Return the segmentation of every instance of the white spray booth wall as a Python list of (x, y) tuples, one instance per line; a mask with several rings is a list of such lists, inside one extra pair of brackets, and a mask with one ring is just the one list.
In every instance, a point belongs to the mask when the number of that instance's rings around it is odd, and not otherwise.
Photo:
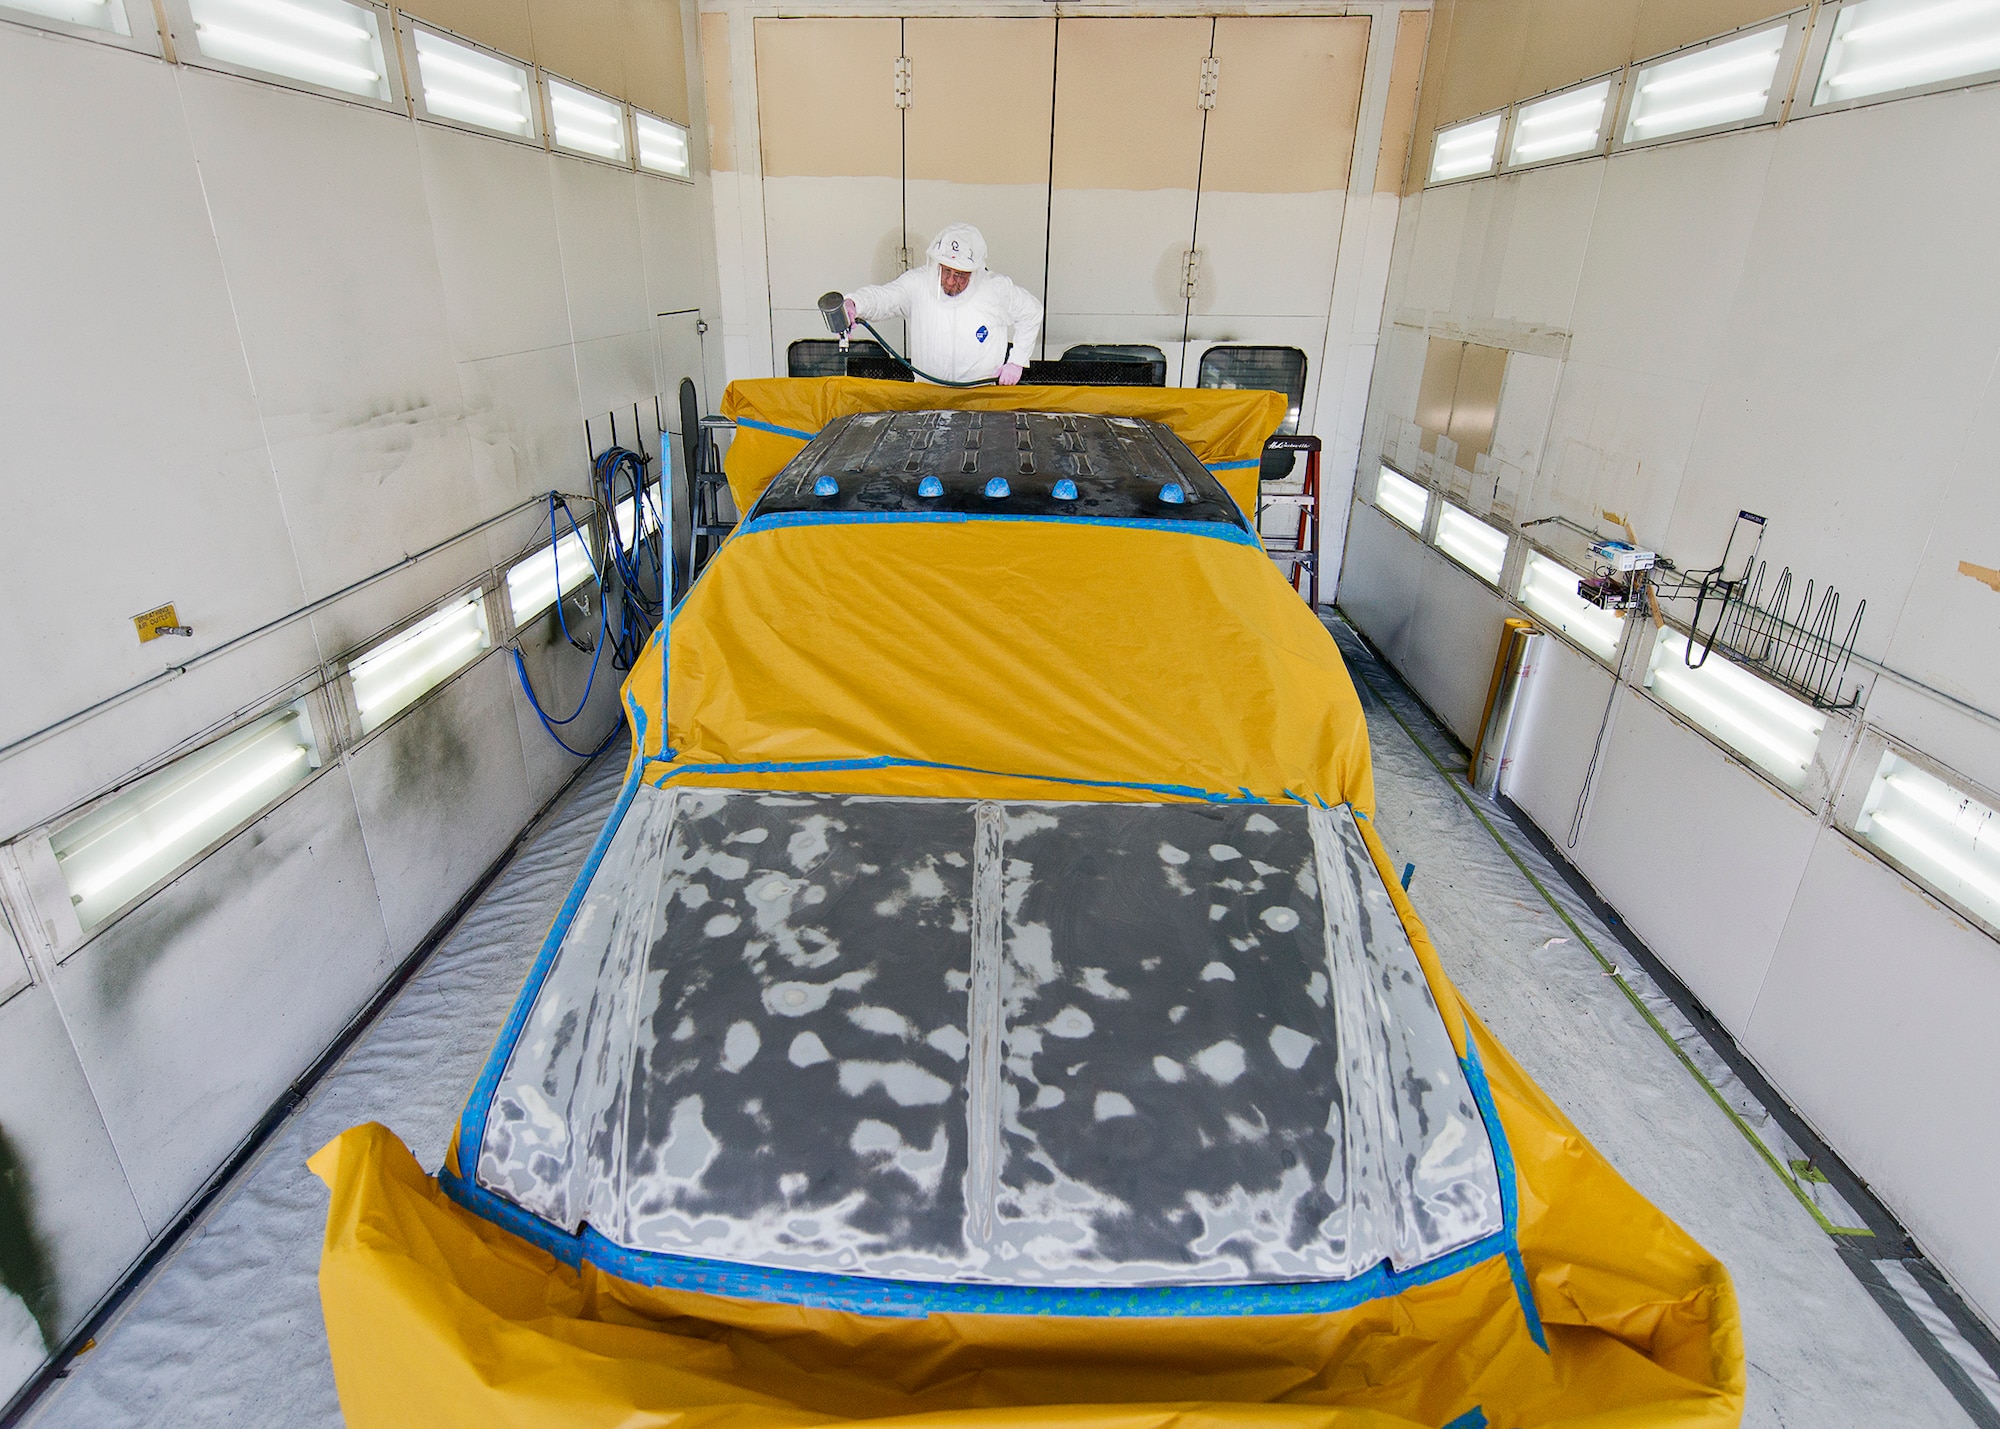
[[(1853, 753), (1864, 727), (1885, 732), (1990, 789), (2000, 785), (2000, 730), (1963, 707), (2000, 711), (2000, 593), (1957, 572), (1960, 559), (2000, 566), (2000, 272), (1992, 260), (2000, 213), (2000, 90), (1990, 85), (1429, 189), (1404, 201), (1339, 595), (1340, 604), (1463, 740), (1474, 737), (1509, 600), (1366, 503), (1380, 457), (1425, 476), (1415, 422), (1428, 337), (1465, 339), (1511, 350), (1491, 458), (1469, 482), (1432, 463), (1440, 485), (1470, 484), (1465, 502), (1503, 526), (1558, 514), (1593, 524), (1606, 509), (1628, 515), (1641, 541), (1691, 567), (1713, 564), (1739, 508), (1769, 517), (1763, 557), (1868, 602), (1859, 652), (1950, 697), (1877, 676), (1857, 719), (1836, 718), (1818, 794), (1786, 793), (1636, 687), (1620, 691), (1582, 833), (1567, 855), (1888, 1205), (1989, 1320), (2000, 1319), (2000, 1239), (1993, 1235), (1994, 1186), (1999, 1185), (2000, 946), (1841, 831), (1823, 786), (1868, 779)], [(1507, 792), (1562, 847), (1613, 683), (1604, 663), (1552, 635), (1538, 671)]]
[[(518, 558), (547, 530), (537, 493), (589, 490), (584, 419), (641, 404), (676, 385), (656, 370), (656, 314), (716, 309), (712, 227), (697, 98), (694, 183), (674, 181), (106, 46), (0, 24), (0, 265), (7, 275), (0, 363), (0, 486), (6, 505), (0, 585), (13, 618), (0, 627), (0, 745), (7, 745), (248, 631), (274, 628), (132, 698), (0, 757), (0, 842), (41, 826), (180, 745), (291, 688), (367, 640)], [(507, 650), (497, 647), (402, 716), (344, 750), (260, 820), (60, 959), (28, 927), (0, 933), (0, 1258), (14, 1284), (0, 1288), (0, 1404), (77, 1325), (575, 770), (521, 695)], [(519, 634), (528, 672), (552, 713), (576, 707), (590, 662), (557, 634), (552, 613)], [(570, 742), (601, 740), (620, 714), (609, 657)], [(131, 616), (169, 600), (195, 636), (138, 643)], [(280, 618), (399, 564), (400, 569), (297, 620)], [(525, 509), (416, 561), (404, 560), (525, 504)]]

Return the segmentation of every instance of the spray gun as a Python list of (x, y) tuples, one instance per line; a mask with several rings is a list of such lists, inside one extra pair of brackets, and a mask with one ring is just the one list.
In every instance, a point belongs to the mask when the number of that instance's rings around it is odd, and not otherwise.
[[(937, 385), (956, 388), (969, 388), (994, 384), (995, 379), (990, 377), (967, 381), (940, 378), (916, 368), (864, 317), (859, 322), (891, 357), (917, 377)], [(846, 300), (839, 291), (830, 291), (819, 297), (818, 306), (829, 329), (839, 340), (839, 348), (844, 355), (848, 350), (852, 328), (846, 312)]]
[(844, 295), (837, 291), (829, 291), (821, 296), (818, 302), (821, 313), (829, 328), (838, 338), (839, 349), (844, 355), (848, 349), (851, 331), (851, 325), (846, 314)]

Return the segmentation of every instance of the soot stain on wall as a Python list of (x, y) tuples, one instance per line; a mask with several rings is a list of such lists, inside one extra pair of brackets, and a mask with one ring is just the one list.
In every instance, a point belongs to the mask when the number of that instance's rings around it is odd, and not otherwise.
[(284, 866), (299, 856), (311, 857), (316, 832), (294, 814), (295, 804), (276, 809), (226, 843), (195, 868), (128, 913), (78, 955), (87, 960), (91, 984), (101, 1005), (113, 1013), (127, 1013), (144, 981), (176, 951), (206, 946), (201, 930), (225, 903), (254, 901), (258, 889), (276, 878)]
[(476, 756), (467, 735), (445, 701), (432, 699), (410, 712), (390, 736), (390, 773), (397, 800), (423, 808), (450, 809), (466, 801), (478, 775)]
[(34, 1224), (34, 1200), (27, 1167), (4, 1129), (0, 1126), (0, 1284), (22, 1300), (36, 1320), (46, 1350), (53, 1351), (59, 1336), (58, 1289), (49, 1253)]

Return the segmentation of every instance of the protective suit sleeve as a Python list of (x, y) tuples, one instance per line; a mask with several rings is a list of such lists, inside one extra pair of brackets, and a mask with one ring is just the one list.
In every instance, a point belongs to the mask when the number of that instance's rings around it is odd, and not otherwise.
[(888, 284), (863, 286), (844, 295), (855, 303), (858, 317), (872, 321), (879, 321), (894, 317), (906, 318), (910, 315), (912, 298), (912, 277), (922, 277), (924, 270), (910, 270)]
[(1029, 292), (1008, 279), (1002, 278), (998, 282), (1005, 285), (996, 296), (1001, 296), (1011, 332), (1008, 360), (1024, 365), (1039, 359), (1039, 339), (1044, 313), (1043, 304)]

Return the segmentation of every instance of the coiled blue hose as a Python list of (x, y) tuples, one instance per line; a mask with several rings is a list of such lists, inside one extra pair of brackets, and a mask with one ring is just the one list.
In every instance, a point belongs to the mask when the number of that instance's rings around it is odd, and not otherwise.
[[(587, 707), (606, 644), (612, 640), (610, 621), (613, 597), (602, 570), (589, 556), (589, 542), (584, 538), (566, 499), (553, 491), (549, 493), (550, 548), (557, 593), (555, 604), (560, 628), (566, 640), (578, 650), (590, 649), (592, 660), (585, 687), (576, 709), (567, 717), (552, 716), (543, 707), (530, 682), (517, 642), (511, 652), (519, 684), (546, 732), (563, 749), (577, 758), (591, 758), (608, 750), (621, 732), (616, 722), (596, 750), (579, 750), (569, 745), (558, 728), (576, 721)], [(638, 637), (630, 643), (631, 656), (618, 668), (629, 668), (658, 619), (657, 603), (646, 601), (640, 579), (644, 573), (644, 523), (648, 501), (644, 484), (645, 457), (622, 448), (611, 448), (593, 463), (599, 489), (597, 500), (607, 515), (609, 556), (619, 577), (621, 636), (629, 638), (636, 629)], [(568, 630), (560, 567), (558, 510), (565, 519), (584, 552), (598, 590), (599, 628), (595, 641), (587, 647)], [(614, 506), (607, 500), (620, 469), (631, 470), (634, 480), (635, 525), (633, 550), (626, 552), (617, 528)], [(614, 665), (624, 652), (622, 639), (614, 650)], [(665, 524), (654, 511), (655, 529), (664, 532)], [(658, 576), (660, 542), (655, 542), (655, 572)]]

